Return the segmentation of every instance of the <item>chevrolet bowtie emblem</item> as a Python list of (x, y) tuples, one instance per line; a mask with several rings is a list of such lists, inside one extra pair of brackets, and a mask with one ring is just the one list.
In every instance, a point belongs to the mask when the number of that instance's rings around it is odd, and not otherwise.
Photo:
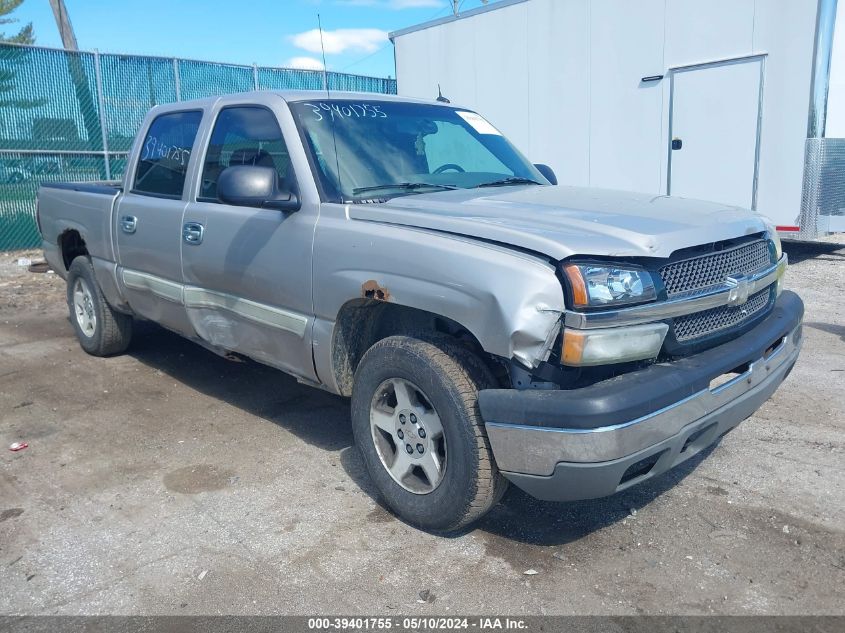
[(726, 283), (729, 289), (729, 293), (727, 305), (732, 306), (738, 306), (747, 302), (749, 295), (749, 279), (744, 275), (737, 275), (726, 278)]

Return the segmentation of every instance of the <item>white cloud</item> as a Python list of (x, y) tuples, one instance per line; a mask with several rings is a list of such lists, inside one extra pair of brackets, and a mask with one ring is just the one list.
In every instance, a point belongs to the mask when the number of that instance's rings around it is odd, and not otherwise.
[[(356, 52), (371, 53), (387, 42), (388, 35), (386, 31), (372, 28), (365, 28), (361, 29), (339, 29), (332, 31), (323, 31), (323, 40), (326, 54), (338, 54), (346, 52)], [(321, 53), (320, 33), (318, 29), (313, 29), (308, 31), (294, 35), (290, 39), (295, 46), (312, 53)]]
[(323, 63), (319, 60), (315, 58), (306, 56), (298, 56), (290, 59), (283, 65), (286, 67), (307, 70), (313, 70), (322, 71), (324, 67)]

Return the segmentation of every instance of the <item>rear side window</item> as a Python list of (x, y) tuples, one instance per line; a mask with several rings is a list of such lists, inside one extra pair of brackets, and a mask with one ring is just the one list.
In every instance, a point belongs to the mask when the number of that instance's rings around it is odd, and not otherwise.
[(135, 177), (133, 191), (147, 194), (178, 198), (182, 195), (190, 157), (202, 117), (202, 111), (187, 111), (163, 114), (154, 119), (147, 132), (140, 150), (140, 157)]
[(293, 180), (289, 154), (275, 115), (270, 110), (257, 106), (232, 106), (221, 110), (212, 132), (203, 168), (201, 184), (198, 199), (204, 201), (217, 202), (217, 182), (221, 172), (229, 166), (240, 165), (252, 165), (272, 168), (276, 170), (278, 178), (278, 185), (281, 190), (293, 190)]

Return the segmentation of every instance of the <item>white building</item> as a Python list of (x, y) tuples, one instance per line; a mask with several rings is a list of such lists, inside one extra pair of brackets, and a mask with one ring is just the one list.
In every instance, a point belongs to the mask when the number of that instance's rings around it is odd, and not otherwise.
[(452, 102), (479, 111), (504, 133), (533, 161), (552, 165), (561, 184), (625, 189), (709, 199), (754, 208), (774, 219), (785, 237), (808, 239), (845, 228), (845, 6), (834, 0), (501, 0), (481, 8), (393, 33), (399, 95), (434, 98), (440, 89)]

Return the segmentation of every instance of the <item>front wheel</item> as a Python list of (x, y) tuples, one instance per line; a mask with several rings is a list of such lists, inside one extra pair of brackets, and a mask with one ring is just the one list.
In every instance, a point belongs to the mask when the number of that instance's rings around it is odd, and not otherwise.
[(109, 356), (122, 353), (126, 350), (131, 340), (133, 320), (131, 316), (116, 311), (107, 303), (97, 282), (92, 264), (88, 258), (80, 256), (75, 258), (68, 269), (67, 286), (67, 301), (70, 315), (70, 319), (81, 347), (88, 353), (97, 356)]
[(376, 343), (364, 356), (356, 371), (352, 400), (352, 422), (355, 439), (367, 469), (387, 505), (402, 519), (423, 529), (437, 531), (452, 531), (464, 527), (486, 513), (501, 497), (507, 484), (496, 468), (477, 403), (478, 389), (490, 386), (490, 378), (480, 362), (465, 349), (443, 338), (424, 340), (395, 335)]

